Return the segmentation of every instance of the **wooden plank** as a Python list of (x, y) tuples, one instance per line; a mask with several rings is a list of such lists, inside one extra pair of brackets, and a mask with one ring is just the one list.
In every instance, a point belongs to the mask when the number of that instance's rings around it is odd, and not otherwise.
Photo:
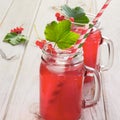
[(87, 12), (86, 13), (96, 14), (97, 10), (97, 0), (78, 0), (72, 1), (74, 0), (68, 0), (68, 5), (72, 7), (79, 6), (81, 6), (83, 8), (85, 8), (83, 9)]
[[(87, 108), (84, 109), (83, 112), (82, 120), (89, 120), (87, 119), (92, 120), (106, 120), (106, 115), (104, 107), (105, 107), (104, 104), (105, 106), (103, 99), (103, 88), (101, 85), (102, 89), (100, 99), (97, 104), (91, 107)], [(87, 90), (89, 94), (88, 93), (89, 96), (93, 94), (92, 92), (94, 91), (92, 91), (94, 88), (94, 84), (89, 83), (89, 86), (88, 86), (84, 88), (86, 92)], [(87, 87), (91, 88), (91, 90), (87, 88)]]
[(107, 0), (98, 0), (100, 1), (96, 0), (97, 4), (97, 11), (99, 11), (103, 5), (106, 1)]
[[(6, 113), (4, 120), (31, 120), (35, 119), (35, 115), (34, 112), (36, 112), (36, 108), (37, 109), (35, 104), (39, 104), (39, 69), (41, 53), (40, 50), (35, 47), (34, 43), (37, 38), (37, 36), (34, 30), (33, 29), (30, 39), (30, 41), (26, 50), (23, 61), (21, 65), (20, 71), (18, 77), (17, 76), (17, 81), (13, 95), (8, 107)], [(51, 10), (52, 6), (59, 6), (66, 2), (64, 0), (58, 1), (60, 0), (50, 0), (52, 1), (43, 0), (39, 10), (37, 18), (35, 22), (38, 32), (39, 30), (40, 37), (44, 38), (43, 32), (44, 32), (45, 25), (52, 20), (54, 20), (55, 19), (54, 14), (55, 13), (52, 9)], [(82, 120), (105, 120), (104, 109), (104, 107), (102, 95), (101, 94), (101, 98), (99, 102), (95, 107), (87, 109), (84, 110)], [(32, 113), (31, 111), (32, 108)]]
[(119, 88), (120, 84), (120, 51), (120, 42), (119, 37), (120, 31), (119, 33), (120, 25), (119, 23), (120, 19), (120, 13), (117, 11), (120, 11), (120, 6), (119, 8), (120, 2), (120, 1), (114, 0), (116, 1), (111, 1), (110, 5), (109, 6), (103, 15), (101, 19), (101, 25), (103, 29), (102, 31), (105, 36), (106, 36), (112, 40), (114, 45), (114, 60), (112, 68), (110, 70), (103, 73), (104, 87), (104, 92), (106, 111), (108, 119), (109, 120), (120, 120), (120, 116), (119, 112), (120, 108), (120, 91), (119, 93), (120, 87)]
[(7, 109), (6, 108), (8, 104), (10, 98), (12, 94), (18, 75), (19, 70), (21, 66), (23, 55), (24, 57), (24, 52), (26, 48), (26, 45), (22, 45), (14, 46), (14, 47), (6, 43), (3, 43), (2, 41), (6, 33), (9, 32), (10, 29), (23, 24), (23, 26), (25, 29), (23, 34), (29, 37), (34, 20), (41, 0), (36, 0), (32, 1), (28, 0), (24, 0), (18, 1), (20, 0), (15, 0), (11, 7), (10, 8), (8, 12), (6, 17), (2, 23), (2, 24), (0, 28), (0, 48), (5, 52), (8, 57), (11, 56), (16, 55), (16, 58), (13, 60), (9, 61), (2, 59), (0, 59), (0, 120), (3, 120), (4, 114)]
[[(119, 98), (120, 100), (119, 88), (120, 80), (119, 82), (120, 72), (120, 65), (119, 67), (120, 61), (120, 56), (119, 54), (120, 50), (119, 45), (120, 47), (119, 36), (119, 31), (120, 27), (119, 23), (120, 19), (120, 13), (117, 11), (120, 11), (119, 5), (120, 3), (120, 1), (111, 1), (110, 5), (108, 7), (105, 11), (102, 17), (101, 18), (101, 22), (102, 32), (104, 36), (106, 36), (112, 40), (114, 45), (114, 62), (112, 67), (109, 71), (103, 72), (102, 78), (103, 80), (104, 93), (103, 95), (105, 106), (106, 116), (107, 120), (120, 120), (120, 113), (119, 115), (120, 106), (119, 108), (120, 103)], [(105, 0), (101, 0), (103, 1), (97, 1), (98, 3), (98, 7), (100, 10), (100, 7), (104, 4)]]
[[(10, 119), (13, 120), (33, 120), (34, 116), (35, 117), (33, 113), (31, 113), (31, 106), (34, 106), (34, 102), (38, 104), (39, 100), (39, 68), (41, 53), (40, 55), (40, 50), (35, 47), (34, 44), (34, 43), (37, 38), (37, 36), (33, 29), (33, 31), (30, 40), (30, 41), (26, 50), (26, 51), (23, 62), (21, 66), (20, 72), (17, 79), (18, 79), (17, 82), (13, 96), (11, 102), (9, 103), (8, 112), (6, 112), (6, 115), (4, 120)], [(43, 30), (46, 24), (52, 20), (53, 19), (55, 19), (54, 16), (55, 11), (51, 8), (54, 6), (59, 6), (62, 4), (64, 4), (64, 0), (58, 1), (60, 0), (50, 0), (52, 1), (43, 0), (41, 5), (39, 9), (39, 12), (35, 23), (37, 26), (38, 31), (40, 32), (40, 36), (43, 37)], [(54, 17), (49, 17), (52, 16)]]
[(14, 0), (2, 0), (4, 1), (0, 1), (0, 25), (1, 25), (3, 21), (9, 10)]

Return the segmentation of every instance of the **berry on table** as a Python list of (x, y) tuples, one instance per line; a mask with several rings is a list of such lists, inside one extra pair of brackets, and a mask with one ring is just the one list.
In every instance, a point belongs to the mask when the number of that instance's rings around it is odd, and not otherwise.
[(13, 33), (21, 34), (24, 29), (23, 27), (17, 27), (13, 29), (12, 28), (10, 32)]

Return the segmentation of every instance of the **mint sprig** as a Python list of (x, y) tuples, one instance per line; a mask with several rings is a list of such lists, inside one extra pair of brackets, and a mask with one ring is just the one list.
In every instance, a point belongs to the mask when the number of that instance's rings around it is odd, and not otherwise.
[(20, 34), (14, 33), (7, 33), (7, 35), (5, 36), (3, 41), (11, 44), (11, 45), (15, 45), (13, 46), (23, 43), (25, 43), (27, 39), (26, 36)]
[(74, 22), (78, 23), (85, 24), (89, 23), (89, 19), (86, 15), (86, 13), (85, 13), (83, 8), (79, 7), (71, 8), (69, 6), (65, 5), (63, 7), (62, 5), (62, 10), (65, 15), (70, 18), (71, 17), (75, 18), (74, 19)]
[(56, 21), (54, 21), (49, 24), (47, 24), (47, 25), (44, 32), (46, 39), (51, 42), (55, 42), (56, 45), (61, 49), (65, 49), (69, 48), (76, 43), (76, 42), (80, 36), (80, 35), (76, 33), (71, 31), (71, 22), (68, 20), (64, 20), (57, 23)]

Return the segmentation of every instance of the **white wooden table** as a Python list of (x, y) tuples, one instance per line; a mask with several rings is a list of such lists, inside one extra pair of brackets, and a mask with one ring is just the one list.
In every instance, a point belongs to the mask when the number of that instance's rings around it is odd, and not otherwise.
[[(38, 111), (36, 106), (39, 102), (39, 67), (41, 54), (40, 50), (36, 47), (34, 43), (37, 38), (37, 36), (33, 27), (35, 23), (40, 36), (40, 37), (44, 38), (43, 33), (46, 24), (51, 21), (55, 19), (54, 15), (55, 11), (51, 8), (54, 6), (58, 6), (62, 5), (66, 3), (70, 3), (70, 0), (12, 0), (0, 0), (0, 48), (6, 53), (7, 57), (16, 56), (14, 60), (5, 60), (0, 55), (0, 120), (36, 120), (34, 112)], [(120, 42), (119, 38), (120, 32), (120, 13), (120, 9), (119, 4), (120, 6), (120, 0), (113, 0), (101, 18), (101, 24), (103, 28), (103, 35), (108, 36), (113, 41), (114, 45), (114, 62), (112, 67), (109, 71), (103, 72), (102, 78), (102, 82), (103, 86), (102, 91), (101, 98), (97, 105), (91, 108), (84, 110), (82, 120), (120, 120), (120, 89), (120, 54), (119, 56), (120, 48)], [(18, 26), (23, 25), (25, 29), (23, 34), (29, 37), (29, 41), (28, 44), (15, 46), (14, 47), (9, 44), (2, 42), (3, 39), (6, 33), (8, 33), (10, 29)], [(105, 0), (100, 0), (102, 1), (97, 1), (97, 10), (101, 7)], [(76, 1), (74, 0), (74, 4)]]

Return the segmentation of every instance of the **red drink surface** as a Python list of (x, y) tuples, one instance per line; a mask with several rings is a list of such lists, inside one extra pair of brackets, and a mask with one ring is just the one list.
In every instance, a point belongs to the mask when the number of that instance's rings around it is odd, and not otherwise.
[(71, 65), (65, 66), (62, 67), (64, 68), (62, 72), (56, 70), (58, 70), (60, 66), (54, 66), (56, 67), (55, 70), (52, 70), (53, 66), (48, 66), (48, 64), (43, 61), (42, 61), (40, 69), (40, 113), (43, 119), (44, 118), (46, 120), (77, 120), (80, 118), (81, 114), (82, 94), (81, 96), (82, 92), (83, 78), (84, 74), (83, 63), (80, 63), (76, 66)]

